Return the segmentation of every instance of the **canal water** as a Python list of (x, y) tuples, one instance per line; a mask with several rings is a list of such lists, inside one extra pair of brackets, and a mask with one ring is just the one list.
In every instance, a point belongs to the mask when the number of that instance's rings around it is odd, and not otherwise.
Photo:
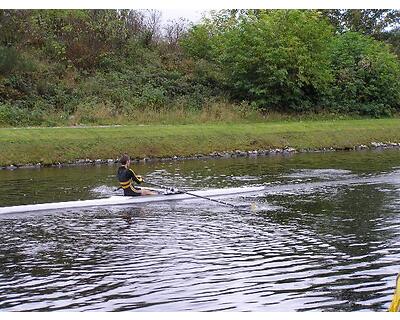
[[(204, 200), (155, 204), (138, 207), (117, 207), (18, 214), (0, 217), (0, 311), (308, 311), (386, 311), (392, 298), (396, 277), (400, 270), (400, 152), (396, 150), (379, 151), (303, 154), (269, 157), (166, 162), (135, 165), (134, 170), (149, 180), (187, 190), (262, 185), (267, 188), (261, 193), (222, 199), (233, 204), (248, 204), (243, 211)], [(78, 167), (6, 170), (0, 171), (0, 206), (99, 198), (114, 194), (116, 165)]]

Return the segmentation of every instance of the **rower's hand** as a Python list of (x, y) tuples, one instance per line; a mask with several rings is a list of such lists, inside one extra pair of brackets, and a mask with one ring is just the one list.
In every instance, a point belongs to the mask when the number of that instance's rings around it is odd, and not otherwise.
[(144, 180), (142, 176), (141, 175), (137, 175), (137, 177), (140, 181), (141, 180), (142, 183)]

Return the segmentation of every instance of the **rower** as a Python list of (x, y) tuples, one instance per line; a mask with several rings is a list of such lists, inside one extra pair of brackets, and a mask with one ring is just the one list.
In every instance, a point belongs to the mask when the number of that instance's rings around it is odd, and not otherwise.
[(121, 166), (118, 168), (117, 177), (120, 183), (120, 187), (124, 190), (124, 196), (132, 196), (151, 195), (155, 195), (156, 193), (146, 189), (143, 189), (133, 186), (133, 181), (139, 184), (143, 182), (143, 178), (139, 175), (136, 175), (134, 171), (129, 168), (131, 162), (128, 154), (123, 154), (120, 159)]

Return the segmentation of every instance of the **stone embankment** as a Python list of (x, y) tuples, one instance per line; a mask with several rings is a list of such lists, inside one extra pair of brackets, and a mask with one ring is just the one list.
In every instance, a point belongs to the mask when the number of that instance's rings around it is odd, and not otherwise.
[[(231, 151), (213, 152), (209, 154), (198, 154), (191, 156), (176, 156), (161, 158), (153, 157), (138, 159), (132, 159), (132, 163), (142, 163), (160, 161), (173, 161), (184, 160), (205, 159), (228, 158), (251, 157), (282, 156), (291, 155), (297, 153), (317, 153), (341, 151), (352, 151), (375, 150), (396, 149), (400, 149), (400, 143), (392, 143), (372, 142), (368, 145), (358, 145), (353, 147), (341, 148), (332, 148), (334, 147), (318, 149), (297, 149), (290, 147), (261, 150), (244, 151), (240, 150)], [(39, 163), (35, 164), (13, 165), (0, 167), (0, 170), (14, 170), (20, 168), (30, 168), (53, 167), (61, 167), (85, 165), (101, 165), (105, 164), (112, 165), (118, 163), (119, 159), (77, 159), (76, 161), (72, 161), (65, 163), (57, 163), (46, 165)]]

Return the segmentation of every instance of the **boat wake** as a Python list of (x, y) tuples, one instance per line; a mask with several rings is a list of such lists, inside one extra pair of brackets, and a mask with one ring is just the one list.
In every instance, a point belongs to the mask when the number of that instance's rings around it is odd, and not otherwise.
[[(97, 199), (47, 203), (30, 205), (25, 205), (9, 207), (0, 207), (0, 214), (24, 212), (56, 210), (74, 208), (93, 207), (132, 206), (137, 205), (141, 206), (148, 203), (178, 201), (188, 201), (198, 203), (198, 198), (202, 198), (202, 202), (209, 200), (208, 197), (216, 199), (222, 198), (226, 199), (228, 198), (237, 199), (241, 206), (246, 200), (250, 205), (258, 201), (266, 195), (273, 195), (286, 194), (297, 195), (313, 193), (330, 192), (341, 187), (348, 187), (360, 185), (364, 185), (383, 184), (397, 188), (400, 184), (400, 170), (396, 170), (392, 172), (358, 177), (354, 177), (350, 173), (348, 178), (335, 180), (326, 180), (310, 182), (283, 183), (253, 186), (245, 186), (237, 188), (231, 188), (213, 189), (198, 191), (191, 191), (191, 193), (184, 193), (168, 195), (161, 194), (156, 196), (146, 197), (123, 197), (120, 190), (116, 191), (113, 187), (102, 185), (91, 190)], [(256, 206), (263, 207), (264, 211), (275, 210), (268, 204), (266, 207), (262, 205), (256, 204)]]
[(327, 189), (337, 188), (343, 186), (369, 185), (378, 184), (384, 184), (396, 186), (400, 185), (400, 170), (397, 170), (389, 173), (385, 173), (378, 175), (369, 176), (361, 177), (353, 177), (353, 175), (349, 175), (349, 177), (344, 179), (332, 180), (327, 180), (312, 182), (303, 182), (284, 184), (277, 184), (265, 187), (265, 192), (269, 194), (298, 194), (318, 192), (323, 192)]
[(93, 196), (98, 197), (104, 197), (116, 195), (120, 195), (122, 193), (121, 190), (115, 190), (116, 188), (104, 185), (100, 185), (102, 186), (98, 186), (90, 190), (90, 192)]

